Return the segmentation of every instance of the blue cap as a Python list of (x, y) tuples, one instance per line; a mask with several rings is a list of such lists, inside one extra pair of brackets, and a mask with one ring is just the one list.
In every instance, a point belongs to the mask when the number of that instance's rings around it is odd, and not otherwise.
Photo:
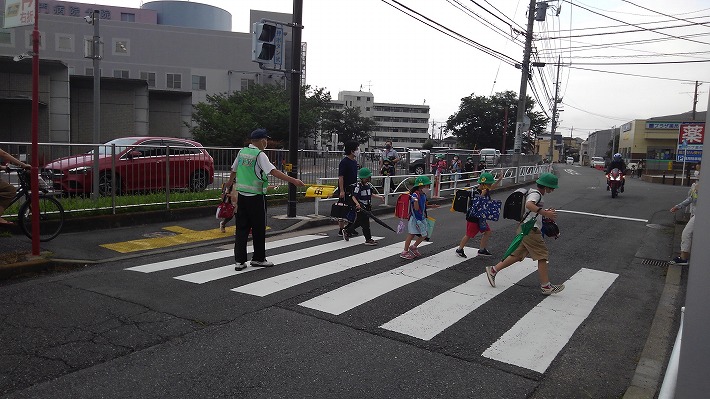
[(268, 134), (267, 130), (262, 128), (260, 128), (251, 132), (250, 137), (253, 140), (267, 138), (271, 138)]

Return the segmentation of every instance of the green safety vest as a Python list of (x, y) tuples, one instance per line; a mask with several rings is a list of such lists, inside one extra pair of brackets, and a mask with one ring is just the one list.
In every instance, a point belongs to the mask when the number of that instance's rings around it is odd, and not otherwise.
[(237, 161), (238, 163), (236, 171), (237, 181), (237, 189), (239, 192), (243, 192), (255, 194), (265, 194), (267, 191), (268, 182), (267, 175), (261, 170), (261, 176), (256, 175), (257, 157), (262, 151), (256, 148), (245, 147), (237, 154)]

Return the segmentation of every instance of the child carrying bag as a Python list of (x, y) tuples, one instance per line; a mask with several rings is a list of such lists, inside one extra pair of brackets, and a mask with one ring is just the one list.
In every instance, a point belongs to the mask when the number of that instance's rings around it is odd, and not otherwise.
[(231, 201), (230, 196), (229, 198), (229, 193), (225, 193), (222, 198), (222, 202), (218, 206), (216, 212), (216, 219), (228, 219), (233, 217), (235, 208)]

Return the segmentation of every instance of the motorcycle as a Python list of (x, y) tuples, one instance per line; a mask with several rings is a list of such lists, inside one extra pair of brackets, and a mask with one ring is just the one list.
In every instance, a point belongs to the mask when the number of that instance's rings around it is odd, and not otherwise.
[(624, 175), (622, 171), (617, 168), (613, 168), (607, 176), (607, 190), (611, 190), (611, 197), (616, 198), (619, 192), (623, 192), (624, 179)]

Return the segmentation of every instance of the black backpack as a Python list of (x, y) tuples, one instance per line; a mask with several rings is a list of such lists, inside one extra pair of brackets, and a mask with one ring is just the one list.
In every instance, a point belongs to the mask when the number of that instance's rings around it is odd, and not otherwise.
[(503, 218), (508, 219), (512, 219), (518, 221), (522, 221), (527, 213), (525, 206), (526, 198), (530, 191), (529, 189), (524, 188), (520, 188), (511, 193), (506, 199), (503, 208)]

